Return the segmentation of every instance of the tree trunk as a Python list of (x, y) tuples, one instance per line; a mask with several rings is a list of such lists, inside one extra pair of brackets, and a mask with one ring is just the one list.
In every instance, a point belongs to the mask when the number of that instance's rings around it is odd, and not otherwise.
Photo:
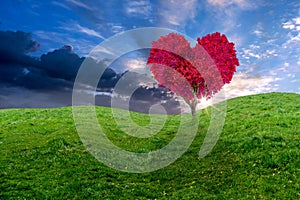
[(192, 116), (196, 116), (197, 112), (196, 114), (197, 99), (194, 99), (191, 104), (190, 106), (191, 110)]

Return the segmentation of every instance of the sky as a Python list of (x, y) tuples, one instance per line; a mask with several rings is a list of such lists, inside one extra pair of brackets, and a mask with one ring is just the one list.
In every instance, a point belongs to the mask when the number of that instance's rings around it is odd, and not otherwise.
[[(290, 1), (248, 0), (158, 0), (154, 1), (146, 0), (110, 0), (104, 1), (84, 0), (52, 0), (46, 1), (24, 0), (1, 0), (0, 12), (0, 108), (13, 107), (50, 107), (70, 105), (71, 101), (72, 86), (78, 70), (83, 61), (95, 47), (114, 35), (137, 28), (152, 27), (168, 28), (196, 39), (210, 33), (219, 32), (225, 34), (230, 41), (235, 43), (235, 47), (240, 64), (230, 84), (224, 86), (226, 98), (270, 92), (287, 92), (300, 93), (300, 2), (295, 0)], [(102, 83), (105, 87), (99, 83), (99, 95), (113, 87), (114, 83), (128, 70), (133, 77), (137, 69), (145, 68), (145, 62), (144, 53), (133, 53), (125, 56), (106, 71)], [(139, 90), (141, 94), (136, 95), (138, 100), (143, 101), (155, 93), (162, 93), (153, 89), (151, 93), (145, 88)], [(101, 96), (98, 104), (106, 104)], [(137, 97), (147, 93), (147, 98)], [(126, 40), (119, 43), (126, 44)]]

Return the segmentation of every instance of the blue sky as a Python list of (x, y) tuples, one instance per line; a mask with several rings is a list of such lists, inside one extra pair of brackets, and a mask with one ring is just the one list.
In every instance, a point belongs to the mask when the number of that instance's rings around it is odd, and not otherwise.
[[(199, 1), (193, 0), (180, 1), (162, 0), (153, 1), (145, 0), (126, 0), (122, 1), (114, 0), (100, 1), (88, 0), (84, 1), (76, 0), (53, 0), (46, 1), (24, 0), (2, 0), (0, 10), (0, 31), (10, 30), (14, 31), (19, 30), (31, 33), (33, 38), (41, 44), (41, 48), (36, 52), (30, 54), (34, 56), (39, 56), (45, 53), (58, 49), (64, 45), (71, 45), (78, 56), (86, 56), (97, 45), (106, 39), (120, 32), (143, 27), (161, 27), (170, 28), (183, 33), (195, 39), (216, 31), (226, 34), (229, 40), (235, 43), (238, 57), (241, 64), (231, 84), (225, 86), (226, 94), (231, 97), (275, 91), (300, 93), (300, 2), (296, 1), (240, 0), (203, 0)], [(132, 58), (130, 69), (142, 64), (139, 59)]]

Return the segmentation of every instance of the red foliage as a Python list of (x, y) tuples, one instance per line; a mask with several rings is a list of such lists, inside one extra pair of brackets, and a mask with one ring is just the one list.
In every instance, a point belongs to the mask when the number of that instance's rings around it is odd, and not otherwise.
[(202, 37), (202, 39), (198, 38), (197, 40), (200, 45), (205, 49), (214, 61), (222, 77), (224, 84), (226, 83), (230, 83), (234, 73), (236, 72), (236, 66), (239, 66), (239, 62), (236, 56), (236, 52), (234, 49), (234, 43), (228, 41), (228, 40), (224, 34), (220, 35), (220, 34), (221, 33), (217, 32), (216, 33), (205, 35), (207, 36)]
[(221, 89), (224, 84), (230, 82), (236, 69), (239, 64), (234, 48), (234, 44), (229, 42), (228, 41), (225, 35), (221, 35), (217, 32), (197, 39), (198, 43), (195, 47), (191, 48), (189, 42), (181, 35), (173, 33), (161, 37), (156, 41), (152, 42), (152, 46), (147, 64), (151, 64), (151, 70), (155, 78), (160, 85), (168, 88), (178, 95), (183, 97), (190, 106), (195, 99), (204, 97), (209, 98)]

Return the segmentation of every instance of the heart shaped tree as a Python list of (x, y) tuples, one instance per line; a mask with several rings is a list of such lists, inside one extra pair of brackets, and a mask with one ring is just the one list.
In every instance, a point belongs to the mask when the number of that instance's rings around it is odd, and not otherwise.
[(190, 107), (194, 117), (196, 114), (196, 108), (197, 104), (201, 98), (209, 99), (221, 89), (223, 85), (230, 82), (236, 70), (236, 66), (239, 66), (239, 62), (236, 56), (236, 52), (234, 48), (234, 43), (228, 41), (225, 35), (218, 32), (197, 39), (198, 42), (195, 47), (191, 48), (189, 43), (181, 34), (171, 33), (166, 36), (162, 36), (156, 41), (152, 42), (152, 47), (148, 59), (147, 64), (151, 65), (151, 71), (160, 86), (168, 88), (177, 95), (182, 97)]

